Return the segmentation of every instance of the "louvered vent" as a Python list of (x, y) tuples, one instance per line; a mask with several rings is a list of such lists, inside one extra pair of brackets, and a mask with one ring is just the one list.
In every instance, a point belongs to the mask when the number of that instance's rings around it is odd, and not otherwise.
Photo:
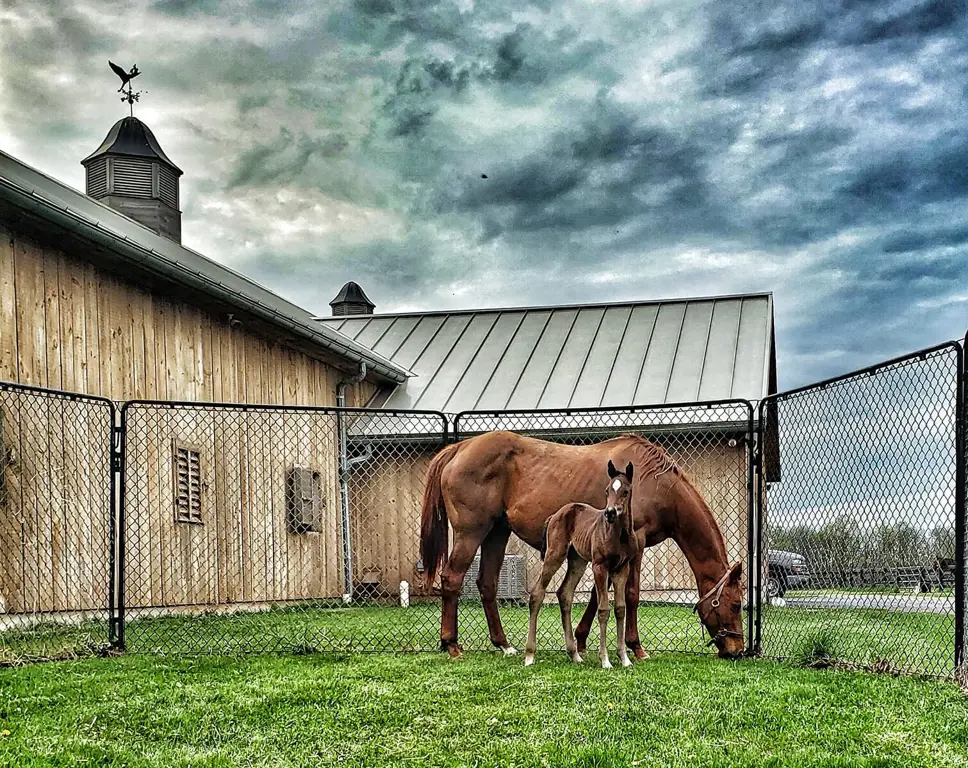
[(113, 189), (114, 194), (136, 197), (152, 198), (152, 163), (148, 161), (122, 157), (113, 157), (112, 161)]
[(167, 166), (159, 165), (159, 196), (162, 201), (173, 208), (178, 209), (178, 181), (176, 176)]
[(102, 158), (86, 166), (86, 179), (87, 193), (90, 197), (97, 198), (104, 197), (107, 193), (107, 158)]
[(174, 443), (174, 478), (175, 514), (176, 522), (183, 523), (200, 524), (202, 520), (201, 515), (201, 492), (200, 451), (190, 447)]
[(366, 304), (360, 303), (342, 302), (333, 306), (333, 316), (365, 315), (370, 313), (370, 309)]

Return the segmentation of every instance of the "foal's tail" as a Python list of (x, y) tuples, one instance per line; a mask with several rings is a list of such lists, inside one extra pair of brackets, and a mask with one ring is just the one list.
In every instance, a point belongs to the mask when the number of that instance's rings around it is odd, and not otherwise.
[(550, 518), (543, 524), (543, 531), (539, 549), (540, 559), (543, 561), (546, 555), (548, 542), (547, 540), (549, 523), (550, 523)]
[(429, 590), (433, 583), (442, 562), (446, 559), (448, 544), (448, 522), (441, 484), (441, 475), (444, 468), (454, 456), (460, 444), (455, 443), (439, 451), (429, 465), (423, 498), (421, 525), (420, 551), (424, 569), (424, 586)]

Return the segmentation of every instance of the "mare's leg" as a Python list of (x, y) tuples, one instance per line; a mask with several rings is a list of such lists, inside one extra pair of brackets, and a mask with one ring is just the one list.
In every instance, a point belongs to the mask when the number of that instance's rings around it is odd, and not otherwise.
[(461, 649), (457, 641), (457, 605), (466, 572), (487, 531), (455, 532), (453, 549), (441, 574), (442, 611), (441, 618), (441, 650), (447, 650), (452, 657), (461, 656)]
[(582, 663), (582, 658), (578, 651), (576, 641), (572, 629), (572, 608), (575, 590), (585, 571), (587, 562), (571, 549), (568, 556), (568, 568), (565, 576), (557, 591), (565, 642), (566, 651), (573, 662)]
[(637, 611), (639, 600), (641, 568), (644, 549), (640, 549), (629, 565), (628, 576), (625, 593), (626, 599), (626, 645), (638, 659), (646, 659), (650, 656), (642, 647), (638, 632), (637, 617)]
[(623, 667), (631, 667), (632, 663), (628, 656), (626, 645), (626, 585), (629, 575), (629, 570), (627, 566), (613, 576), (613, 581), (615, 600), (615, 616), (617, 631), (617, 651)]
[(598, 606), (597, 611), (599, 622), (600, 637), (599, 648), (599, 657), (603, 668), (611, 668), (606, 645), (607, 624), (609, 611), (608, 596), (608, 572), (604, 566), (593, 566), (596, 590), (598, 597)]
[(517, 653), (516, 649), (508, 643), (501, 621), (497, 603), (497, 591), (500, 572), (511, 531), (510, 525), (505, 517), (498, 521), (485, 538), (481, 546), (479, 574), (477, 582), (492, 644), (501, 649), (507, 656)]
[(567, 539), (560, 543), (554, 540), (555, 531), (548, 529), (548, 545), (541, 572), (530, 593), (529, 605), (530, 611), (528, 636), (525, 651), (524, 666), (529, 666), (534, 663), (534, 656), (536, 649), (536, 636), (538, 615), (546, 594), (548, 585), (563, 562), (567, 553), (568, 545)]
[(587, 639), (592, 625), (593, 618), (596, 614), (598, 602), (597, 590), (593, 589), (590, 596), (589, 602), (575, 630), (578, 653), (584, 653), (586, 650)]

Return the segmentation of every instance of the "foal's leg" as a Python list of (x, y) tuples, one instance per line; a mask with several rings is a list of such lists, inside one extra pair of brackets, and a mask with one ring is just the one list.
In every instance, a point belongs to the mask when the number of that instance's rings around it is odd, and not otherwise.
[(608, 572), (605, 566), (593, 566), (596, 589), (598, 597), (598, 614), (600, 634), (599, 653), (602, 668), (612, 668), (608, 656), (606, 641), (607, 625), (609, 610), (608, 591)]
[(552, 542), (552, 530), (548, 530), (548, 546), (540, 575), (532, 589), (530, 595), (529, 605), (530, 611), (528, 636), (525, 651), (524, 666), (529, 666), (534, 663), (534, 656), (536, 649), (536, 635), (538, 614), (545, 598), (548, 584), (559, 569), (565, 558), (568, 546), (567, 540), (561, 544)]
[(481, 546), (479, 574), (477, 582), (492, 644), (503, 651), (505, 655), (512, 655), (518, 652), (508, 642), (503, 629), (497, 603), (497, 591), (500, 572), (511, 530), (506, 518), (501, 518), (485, 538)]
[(572, 629), (572, 608), (575, 590), (585, 571), (587, 562), (571, 549), (568, 556), (568, 568), (565, 576), (557, 591), (565, 642), (566, 651), (573, 662), (581, 664), (583, 660), (578, 651), (576, 642)]
[(628, 577), (628, 566), (617, 573), (613, 575), (613, 581), (615, 600), (615, 615), (617, 630), (617, 648), (619, 657), (623, 667), (627, 667), (633, 665), (626, 650), (626, 584)]
[(596, 614), (598, 602), (597, 590), (593, 589), (590, 596), (589, 602), (575, 630), (577, 645), (577, 649), (579, 653), (584, 653), (586, 650), (587, 639), (592, 625), (593, 618)]

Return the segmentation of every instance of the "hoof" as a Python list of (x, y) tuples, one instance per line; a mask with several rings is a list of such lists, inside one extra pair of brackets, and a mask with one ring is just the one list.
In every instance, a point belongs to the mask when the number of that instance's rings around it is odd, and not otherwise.
[(650, 658), (649, 654), (641, 647), (643, 646), (637, 645), (633, 651), (635, 658), (642, 660)]
[(605, 658), (607, 659), (603, 660), (601, 665), (603, 669), (612, 669), (612, 664), (611, 664), (609, 659)]
[(524, 660), (524, 666), (530, 666), (534, 664), (534, 656), (530, 654), (526, 654)]
[(633, 666), (633, 662), (627, 657), (624, 657), (621, 662), (623, 667), (629, 667)]
[(447, 647), (447, 651), (451, 659), (452, 658), (461, 658), (463, 654), (461, 646), (455, 643), (456, 644), (451, 644)]
[(581, 655), (577, 653), (571, 657), (572, 662), (578, 664), (579, 664), (583, 663), (583, 659)]
[(518, 653), (517, 649), (510, 645), (502, 647), (503, 654), (506, 656), (512, 656)]

